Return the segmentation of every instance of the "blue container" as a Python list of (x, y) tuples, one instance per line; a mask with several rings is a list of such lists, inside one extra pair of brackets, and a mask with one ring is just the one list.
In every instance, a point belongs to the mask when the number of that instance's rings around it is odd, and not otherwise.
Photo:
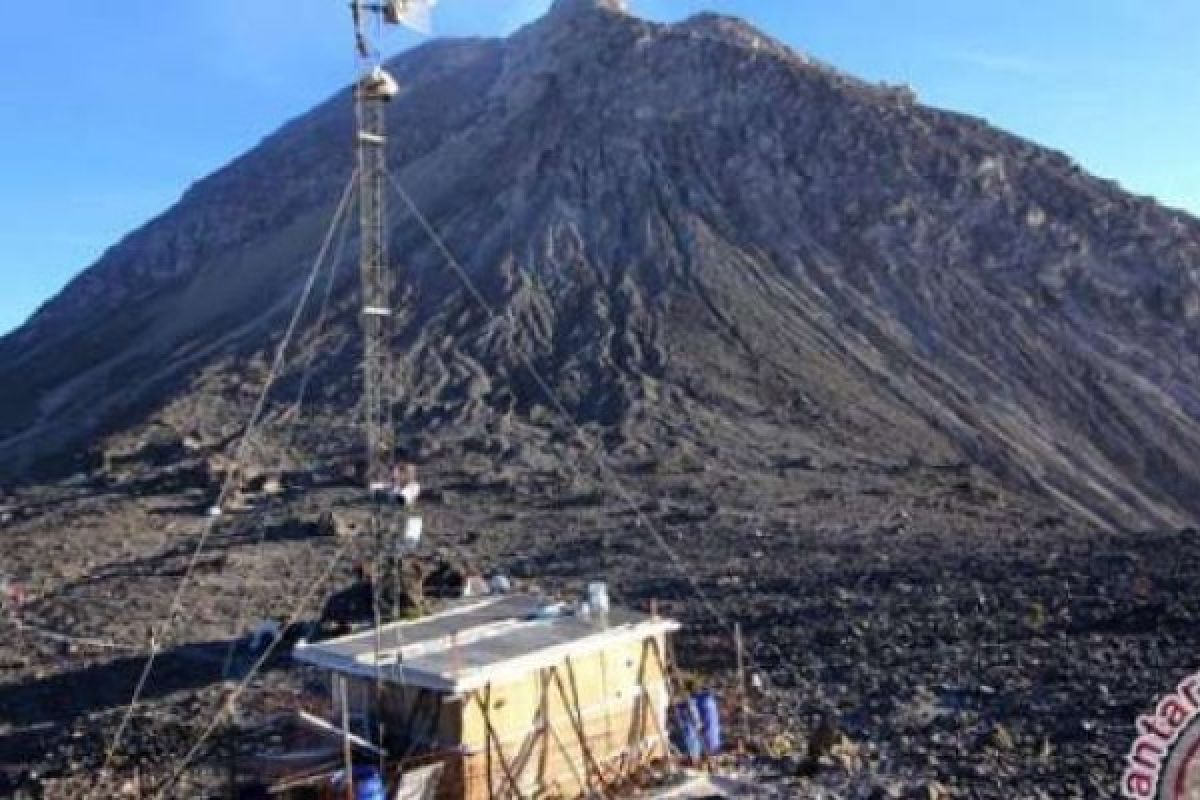
[(719, 707), (716, 696), (710, 692), (700, 692), (695, 695), (693, 699), (698, 710), (702, 729), (705, 751), (709, 756), (719, 754), (722, 746)]
[(373, 768), (355, 769), (355, 794), (356, 800), (386, 800), (386, 790), (382, 778), (377, 770)]
[[(377, 768), (361, 766), (353, 768), (353, 784), (355, 800), (386, 800), (386, 788)], [(345, 776), (343, 772), (335, 780), (335, 785), (344, 786)]]
[(700, 730), (700, 721), (698, 710), (692, 700), (673, 705), (670, 712), (671, 730), (671, 738), (676, 748), (688, 758), (694, 761), (702, 757), (704, 750), (704, 746)]

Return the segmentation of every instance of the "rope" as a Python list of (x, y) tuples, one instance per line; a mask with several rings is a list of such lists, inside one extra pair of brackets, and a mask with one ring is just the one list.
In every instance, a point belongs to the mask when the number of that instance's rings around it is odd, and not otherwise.
[[(570, 423), (579, 439), (584, 443), (587, 457), (595, 463), (604, 478), (635, 514), (639, 524), (645, 526), (675, 566), (685, 577), (695, 593), (714, 617), (732, 630), (732, 626), (695, 580), (689, 567), (670, 545), (642, 510), (640, 506), (600, 455), (600, 448), (587, 434), (583, 427), (565, 406), (527, 355), (521, 354), (521, 361), (547, 399), (564, 419)], [(502, 315), (494, 309), (482, 294), (469, 274), (457, 260), (444, 241), (393, 175), (387, 173), (391, 184), (410, 211), (461, 280), (468, 292), (493, 321), (503, 320), (515, 327), (511, 314), (507, 312)], [(582, 473), (571, 458), (568, 463), (577, 476), (583, 477)]]
[[(252, 666), (222, 707), (217, 709), (211, 722), (188, 752), (167, 782), (160, 788), (158, 796), (162, 796), (176, 783), (193, 760), (200, 754), (204, 744), (218, 728), (222, 719), (233, 711), (238, 700), (250, 682), (269, 659), (282, 640), (277, 635), (270, 645)], [(380, 638), (382, 624), (380, 594), (382, 590), (382, 564), (379, 557), (382, 553), (376, 547), (375, 578), (373, 582), (372, 602), (376, 633), (375, 651), (377, 665), (381, 645)], [(327, 570), (300, 603), (288, 624), (284, 626), (284, 631), (294, 624), (322, 585), (326, 583), (352, 544), (348, 540), (338, 551)], [(385, 520), (382, 508), (377, 508), (374, 517), (377, 528), (374, 532), (379, 541), (383, 541)], [(335, 264), (331, 270), (322, 312), (328, 304), (334, 283)], [(404, 665), (392, 664), (393, 679), (403, 683)], [(383, 674), (381, 669), (376, 669), (376, 690), (382, 692)], [(311, 370), (311, 361), (300, 391), (301, 398), (297, 405), (301, 404)], [(336, 260), (340, 260), (345, 235), (338, 243)], [(380, 746), (383, 738), (382, 720), (380, 721)], [(228, 676), (228, 660), (232, 652), (232, 645), (227, 657), (226, 676)], [(393, 399), (398, 389), (393, 383), (392, 389)], [(350, 229), (348, 225), (342, 230), (343, 234)], [(309, 354), (315, 356), (315, 347)], [(352, 183), (357, 177), (357, 173), (351, 179)]]
[[(584, 444), (587, 455), (598, 467), (603, 477), (635, 514), (640, 526), (644, 526), (689, 584), (693, 593), (717, 621), (732, 632), (736, 628), (697, 582), (687, 564), (670, 545), (601, 456), (599, 445), (591, 441), (581, 424), (567, 409), (527, 355), (522, 355), (521, 360), (539, 388), (563, 418), (567, 420)], [(501, 315), (491, 306), (433, 226), (392, 174), (388, 173), (390, 183), (419, 224), (458, 276), (473, 299), (493, 321), (504, 320), (516, 326), (510, 314)], [(155, 798), (161, 798), (176, 783), (215, 731), (223, 717), (229, 713), (242, 693), (273, 653), (281, 639), (277, 637), (253, 666), (217, 713), (198, 741), (193, 745), (169, 780), (160, 789)], [(326, 582), (347, 548), (349, 542), (339, 550), (335, 561), (302, 601), (301, 609), (308, 603), (319, 588)], [(748, 654), (747, 662), (762, 672), (769, 681), (771, 675), (760, 668), (752, 656)], [(373, 601), (378, 637), (379, 621), (378, 596)], [(577, 476), (584, 477), (579, 467), (571, 460), (571, 468)], [(294, 624), (300, 613), (299, 609), (287, 626)], [(375, 646), (378, 655), (378, 640)]]
[[(274, 654), (283, 639), (282, 633), (276, 636), (218, 710), (209, 724), (181, 761), (169, 779), (156, 791), (155, 798), (166, 798), (166, 793), (179, 779), (187, 768), (199, 754), (203, 746), (214, 733), (225, 716), (230, 713), (250, 683)], [(316, 581), (312, 583), (293, 609), (283, 630), (285, 630), (297, 624), (311, 602), (329, 580), (345, 556), (353, 541), (349, 539), (339, 547), (329, 561), (326, 568)]]
[[(295, 332), (318, 276), (319, 268), (331, 245), (335, 227), (345, 211), (352, 192), (357, 171), (354, 171), (342, 194), (329, 229), (326, 234), (297, 306), (276, 352), (275, 358), (249, 422), (236, 451), (234, 466), (227, 475), (217, 500), (217, 508), (221, 507), (238, 477), (238, 470), (245, 458), (247, 447), (266, 407), (270, 391), (283, 364), (287, 348)], [(219, 517), (209, 517), (184, 574), (180, 580), (165, 618), (156, 631), (151, 632), (150, 653), (136, 685), (130, 702), (109, 746), (102, 769), (102, 773), (107, 773), (147, 683), (165, 637), (169, 634), (180, 611), (183, 597), (207, 541), (218, 521)]]
[(29, 634), (46, 640), (95, 648), (138, 652), (141, 648), (133, 645), (121, 643), (114, 640), (106, 640), (90, 637), (77, 636), (48, 628), (43, 625), (35, 625), (25, 622), (24, 608), (37, 601), (23, 595), (19, 599), (5, 591), (5, 586), (0, 579), (0, 610), (22, 638), (20, 650), (30, 649), (25, 644), (23, 634)]
[[(296, 401), (293, 407), (295, 413), (290, 420), (285, 441), (280, 453), (278, 471), (282, 472), (287, 451), (295, 442), (300, 412), (303, 407), (316, 360), (320, 332), (324, 329), (328, 309), (330, 305), (336, 277), (348, 236), (350, 214), (343, 214), (339, 222), (340, 226), (330, 265), (322, 303), (313, 327), (317, 332), (309, 348)], [(246, 612), (251, 599), (248, 593), (243, 592), (234, 628), (234, 637), (227, 648), (222, 674), (228, 679), (239, 642), (238, 636), (245, 621)], [(265, 525), (260, 528), (255, 544), (255, 557), (252, 563), (260, 563), (268, 529)]]
[(125, 651), (130, 652), (138, 652), (143, 648), (139, 646), (117, 642), (113, 640), (107, 640), (69, 635), (41, 627), (27, 624), (17, 616), (10, 615), (10, 621), (19, 632), (33, 635), (46, 640), (101, 649)]
[[(717, 622), (733, 634), (737, 628), (716, 605), (695, 579), (692, 571), (643, 511), (632, 495), (602, 457), (599, 444), (591, 440), (583, 426), (569, 411), (527, 355), (521, 354), (521, 362), (555, 410), (570, 424), (585, 447), (586, 455), (598, 468), (603, 478), (635, 515), (640, 527), (645, 527), (668, 558), (689, 584), (693, 593)], [(499, 314), (487, 301), (467, 271), (460, 263), (428, 219), (390, 171), (387, 175), (392, 186), (413, 216), (460, 279), (468, 293), (493, 321), (505, 320), (513, 328), (515, 323), (510, 313)], [(750, 656), (749, 664), (773, 683), (769, 673)], [(583, 473), (572, 458), (566, 461), (576, 476), (583, 477)]]

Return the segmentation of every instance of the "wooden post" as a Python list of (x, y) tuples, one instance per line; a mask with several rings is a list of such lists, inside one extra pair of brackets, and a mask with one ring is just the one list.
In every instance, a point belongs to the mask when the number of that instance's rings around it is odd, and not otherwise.
[(735, 623), (734, 633), (737, 662), (737, 671), (739, 706), (739, 729), (737, 741), (738, 755), (741, 759), (745, 757), (745, 736), (748, 729), (748, 689), (746, 680), (742, 631), (740, 623)]
[[(552, 734), (557, 737), (553, 729), (550, 713), (549, 695), (550, 681), (547, 669), (541, 669), (538, 674), (540, 686), (539, 711), (540, 720), (543, 727), (542, 736), (542, 747), (539, 760), (538, 771), (538, 783), (540, 787), (545, 787), (547, 782), (547, 775), (550, 750), (550, 739)], [(573, 762), (568, 758), (568, 762), (574, 771)], [(581, 789), (585, 784), (581, 779), (580, 784)]]
[(239, 738), (236, 724), (230, 726), (229, 747), (229, 761), (228, 765), (229, 771), (229, 800), (237, 800), (238, 796), (238, 752)]
[[(504, 752), (501, 740), (492, 723), (490, 714), (492, 686), (489, 682), (485, 688), (485, 694), (481, 696), (479, 692), (475, 692), (475, 698), (481, 709), (485, 726), (485, 732), (488, 739), (488, 745), (487, 749), (489, 760), (493, 743), (504, 776), (518, 800), (526, 800), (520, 789), (517, 775), (512, 772), (512, 768)], [(492, 782), (489, 764), (489, 773), (487, 777), (489, 788), (489, 797), (493, 796)]]
[(341, 717), (343, 733), (343, 753), (346, 773), (345, 794), (346, 800), (353, 800), (354, 796), (353, 763), (352, 748), (348, 734), (350, 730), (350, 721), (347, 686), (347, 680), (345, 676), (337, 676), (341, 707)]
[[(646, 671), (648, 652), (648, 643), (653, 640), (648, 639), (643, 641), (636, 682), (636, 687), (639, 693), (634, 703), (634, 717), (627, 742), (626, 750), (639, 755), (646, 738), (646, 722), (647, 710), (652, 705), (646, 685)], [(634, 769), (641, 764), (642, 759), (637, 756)]]
[(553, 739), (569, 770), (581, 792), (585, 792), (590, 785), (586, 766), (580, 771), (575, 763), (575, 758), (560, 736), (550, 717), (550, 686), (554, 668), (541, 669), (541, 711), (542, 724), (545, 724), (545, 740), (542, 749), (541, 763), (538, 774), (538, 782), (541, 790), (546, 790), (546, 764), (550, 758), (550, 740)]
[[(666, 665), (657, 638), (652, 637), (646, 641), (643, 652), (643, 660), (645, 660), (647, 648), (653, 656), (658, 666), (666, 695), (665, 700), (666, 705), (661, 715), (662, 719), (668, 719), (672, 703), (672, 694)], [(678, 766), (674, 754), (668, 731), (660, 720), (660, 712), (647, 690), (647, 696), (660, 743), (666, 756), (669, 773), (676, 774)]]
[[(387, 762), (386, 739), (387, 731), (384, 716), (384, 707), (386, 695), (386, 690), (381, 677), (377, 677), (377, 681), (375, 689), (375, 702), (372, 711), (375, 716), (379, 750), (378, 757), (378, 767), (380, 775), (386, 782), (387, 771)], [(377, 676), (381, 676), (380, 668), (376, 665)]]
[[(607, 781), (604, 772), (592, 753), (587, 741), (586, 727), (583, 721), (572, 663), (569, 656), (563, 660), (572, 686), (572, 696), (569, 697), (557, 667), (551, 667), (557, 689), (575, 733), (580, 743), (586, 766), (595, 777), (598, 783), (598, 790), (602, 797), (607, 797)], [(589, 780), (589, 790), (591, 785)]]

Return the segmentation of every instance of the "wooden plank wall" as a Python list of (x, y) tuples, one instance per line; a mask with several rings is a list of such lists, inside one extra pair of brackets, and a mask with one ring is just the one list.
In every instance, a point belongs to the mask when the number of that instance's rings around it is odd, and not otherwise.
[[(438, 800), (506, 800), (510, 798), (576, 798), (592, 790), (622, 782), (638, 770), (667, 756), (665, 725), (669, 699), (664, 636), (658, 635), (574, 657), (508, 681), (492, 683), (461, 698), (413, 687), (388, 687), (378, 704), (389, 732), (389, 751), (411, 766), (438, 761), (446, 764)], [(352, 689), (352, 712), (361, 711), (354, 699), (374, 696), (375, 682), (361, 679)], [(437, 740), (439, 753), (413, 757), (411, 745), (428, 745)]]
[(472, 693), (463, 709), (463, 744), (469, 749), (464, 765), (464, 793), (456, 796), (474, 800), (527, 797), (577, 797), (591, 788), (602, 788), (622, 781), (647, 763), (663, 759), (667, 751), (664, 728), (668, 695), (663, 658), (663, 637), (659, 636), (564, 661), (515, 681), (489, 686)]

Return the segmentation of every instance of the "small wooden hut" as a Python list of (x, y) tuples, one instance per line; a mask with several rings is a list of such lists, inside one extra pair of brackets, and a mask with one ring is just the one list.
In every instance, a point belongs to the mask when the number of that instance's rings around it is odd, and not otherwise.
[(431, 616), (297, 648), (294, 658), (328, 672), (335, 719), (349, 719), (353, 733), (373, 742), (381, 738), (390, 757), (408, 769), (436, 763), (443, 765), (437, 797), (446, 800), (493, 800), (497, 798), (553, 797), (572, 798), (619, 783), (667, 755), (666, 714), (670, 700), (665, 638), (680, 628), (671, 620), (615, 608), (603, 614), (582, 614), (526, 594), (461, 601)]

